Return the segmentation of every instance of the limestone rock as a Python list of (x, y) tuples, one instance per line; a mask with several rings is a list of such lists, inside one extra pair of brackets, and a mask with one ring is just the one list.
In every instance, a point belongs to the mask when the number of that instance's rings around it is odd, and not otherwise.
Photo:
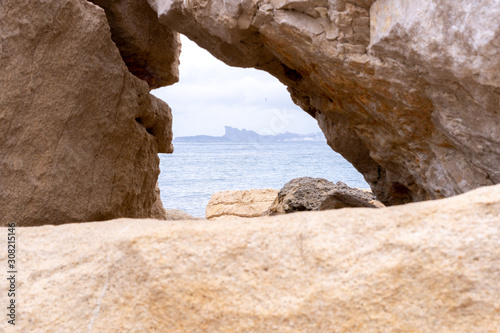
[(374, 208), (383, 207), (383, 204), (374, 199), (373, 195), (369, 192), (358, 189), (351, 188), (341, 182), (334, 183), (322, 178), (300, 177), (292, 180), (286, 184), (279, 192), (276, 198), (264, 215), (269, 215), (282, 214), (303, 211), (312, 211), (334, 209), (349, 207), (363, 207)]
[(112, 219), (119, 217), (151, 217), (153, 208), (162, 205), (155, 190), (159, 168), (158, 152), (172, 152), (171, 111), (166, 104), (149, 94), (149, 86), (129, 72), (112, 38), (104, 10), (85, 0), (63, 0), (27, 1), (1, 0), (0, 5), (0, 67), (2, 71), (0, 84), (0, 225), (15, 221), (19, 225), (54, 224)]
[(272, 189), (251, 189), (253, 190), (237, 191), (221, 191), (213, 194), (207, 206), (205, 217), (210, 220), (233, 218), (248, 218), (261, 216), (271, 205), (275, 199), (279, 191)]
[(104, 9), (111, 29), (112, 38), (119, 49), (120, 53), (130, 72), (139, 78), (146, 81), (151, 89), (173, 84), (179, 80), (179, 70), (178, 72), (180, 49), (180, 42), (179, 35), (158, 22), (157, 16), (145, 0), (89, 0)]
[(500, 47), (500, 7), (497, 0), (472, 1), (464, 0), (426, 0), (409, 2), (404, 0), (320, 0), (308, 1), (286, 0), (214, 0), (209, 2), (196, 0), (148, 0), (162, 23), (184, 34), (223, 61), (233, 66), (252, 67), (268, 71), (287, 85), (293, 100), (317, 120), (332, 148), (340, 153), (362, 173), (379, 199), (387, 205), (453, 196), (480, 186), (500, 183)]
[[(500, 186), (479, 189), (453, 198), (382, 209), (347, 209), (319, 212), (307, 212), (241, 221), (190, 221), (174, 222), (123, 219), (105, 222), (22, 228), (16, 230), (19, 248), (18, 317), (16, 332), (36, 333), (49, 332), (260, 332), (434, 332), (500, 332)], [(6, 251), (0, 251), (0, 262), (6, 262)], [(7, 321), (1, 320), (0, 328), (7, 329)], [(1, 284), (3, 291), (7, 282), (3, 278)]]

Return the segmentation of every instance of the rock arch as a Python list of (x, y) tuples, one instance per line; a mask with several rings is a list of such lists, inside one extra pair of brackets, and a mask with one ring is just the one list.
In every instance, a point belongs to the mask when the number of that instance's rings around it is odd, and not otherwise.
[(148, 0), (162, 24), (184, 34), (221, 60), (232, 66), (253, 67), (269, 72), (287, 86), (293, 101), (318, 120), (332, 148), (340, 153), (360, 171), (384, 204), (395, 204), (452, 196), (477, 187), (500, 182), (500, 118), (498, 113), (500, 97), (500, 52), (498, 46), (500, 26), (496, 18), (500, 11), (494, 0), (473, 4), (466, 1), (426, 1), (411, 4), (401, 0), (224, 0)]

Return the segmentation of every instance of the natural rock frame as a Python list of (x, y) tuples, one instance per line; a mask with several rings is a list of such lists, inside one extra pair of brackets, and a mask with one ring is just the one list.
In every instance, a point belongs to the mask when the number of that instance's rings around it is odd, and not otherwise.
[(429, 0), (410, 3), (402, 0), (313, 0), (278, 0), (214, 1), (147, 0), (158, 14), (160, 22), (185, 35), (230, 66), (252, 67), (269, 72), (287, 86), (294, 102), (317, 120), (331, 147), (345, 157), (365, 178), (381, 201), (390, 205), (452, 196), (475, 188), (500, 182), (500, 47), (500, 10), (493, 0), (477, 3)]

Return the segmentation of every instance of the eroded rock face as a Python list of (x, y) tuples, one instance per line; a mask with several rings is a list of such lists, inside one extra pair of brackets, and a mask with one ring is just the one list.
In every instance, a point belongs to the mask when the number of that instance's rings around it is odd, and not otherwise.
[(223, 191), (217, 192), (212, 195), (208, 204), (207, 205), (205, 217), (210, 220), (214, 220), (236, 218), (249, 218), (258, 217), (267, 211), (277, 196), (279, 191), (274, 189), (251, 189), (253, 190), (237, 191)]
[(155, 189), (159, 170), (158, 152), (172, 152), (171, 112), (166, 104), (150, 95), (147, 83), (135, 77), (128, 70), (111, 38), (110, 29), (103, 10), (87, 1), (81, 0), (20, 1), (4, 0), (0, 4), (0, 66), (2, 73), (0, 80), (0, 224), (15, 222), (20, 225), (58, 224), (71, 222), (105, 220), (120, 217), (160, 217), (152, 211), (160, 212), (162, 207)]
[(332, 148), (340, 153), (363, 174), (380, 200), (387, 204), (393, 204), (452, 196), (480, 186), (500, 183), (500, 173), (500, 7), (496, 0), (472, 2), (465, 0), (427, 0), (415, 2), (400, 0), (313, 0), (215, 0), (211, 1), (183, 0), (148, 0), (162, 23), (186, 35), (220, 59), (233, 66), (252, 67), (268, 71), (287, 85), (293, 100), (317, 120)]
[[(464, 332), (479, 333), (500, 331), (500, 226), (500, 184), (452, 198), (383, 209), (348, 209), (320, 212), (307, 212), (243, 221), (185, 221), (175, 222), (125, 219), (105, 222), (16, 229), (21, 253), (17, 263), (22, 269), (17, 288), (19, 309), (16, 332), (73, 332), (77, 329), (94, 332), (120, 331), (125, 332), (370, 332)], [(0, 262), (6, 262), (7, 251), (0, 251)], [(8, 326), (4, 319), (0, 327)]]
[(151, 9), (146, 0), (89, 0), (104, 9), (111, 29), (112, 38), (119, 50), (122, 57), (131, 73), (148, 83), (151, 90), (164, 86), (173, 84), (179, 80), (179, 65), (180, 45), (179, 34), (158, 22), (156, 13)]

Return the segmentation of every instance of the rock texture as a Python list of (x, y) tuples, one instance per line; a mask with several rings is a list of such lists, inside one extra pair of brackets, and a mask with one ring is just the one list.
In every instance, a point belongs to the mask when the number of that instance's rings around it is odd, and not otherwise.
[(253, 190), (239, 191), (221, 191), (213, 194), (207, 206), (205, 215), (206, 219), (212, 220), (232, 218), (249, 218), (261, 216), (271, 205), (275, 199), (279, 191), (272, 189), (251, 189)]
[(233, 66), (253, 67), (267, 71), (287, 85), (293, 100), (317, 120), (332, 148), (341, 154), (363, 174), (380, 200), (387, 204), (394, 204), (453, 196), (480, 186), (500, 183), (500, 20), (500, 7), (497, 0), (472, 1), (464, 0), (427, 0), (419, 1), (391, 0), (215, 0), (211, 1), (183, 0), (148, 0), (163, 24), (183, 33), (223, 61)]
[(156, 14), (145, 0), (89, 0), (104, 9), (111, 29), (112, 38), (118, 48), (130, 72), (139, 78), (147, 82), (151, 89), (173, 84), (178, 81), (179, 77), (178, 65), (179, 67), (180, 44), (179, 35), (157, 21)]
[(385, 207), (382, 203), (375, 199), (371, 191), (357, 189), (351, 188), (345, 184), (341, 182), (337, 182), (334, 189), (328, 193), (325, 199), (322, 203), (319, 209), (320, 210), (336, 209), (350, 207), (380, 208)]
[[(500, 186), (484, 188), (453, 198), (382, 209), (348, 209), (320, 212), (308, 212), (233, 222), (127, 220), (16, 229), (19, 251), (18, 316), (16, 332), (234, 332), (431, 332), (435, 333), (456, 332), (484, 333), (500, 331)], [(6, 251), (0, 251), (0, 262), (6, 262)], [(0, 327), (7, 330), (8, 323), (2, 319)], [(7, 281), (3, 278), (0, 283), (4, 291)]]
[(172, 152), (171, 113), (167, 104), (150, 95), (147, 83), (137, 78), (129, 72), (112, 38), (104, 10), (85, 0), (62, 0), (28, 1), (1, 0), (0, 5), (0, 66), (2, 73), (0, 80), (0, 225), (14, 221), (20, 225), (54, 224), (125, 217), (159, 217), (152, 212), (162, 207), (155, 189), (159, 168), (158, 152)]
[(353, 207), (379, 208), (385, 205), (375, 200), (371, 193), (363, 190), (351, 188), (341, 182), (334, 183), (322, 178), (300, 177), (292, 180), (286, 184), (279, 192), (277, 196), (264, 215), (271, 215), (291, 213), (301, 211), (313, 211)]

